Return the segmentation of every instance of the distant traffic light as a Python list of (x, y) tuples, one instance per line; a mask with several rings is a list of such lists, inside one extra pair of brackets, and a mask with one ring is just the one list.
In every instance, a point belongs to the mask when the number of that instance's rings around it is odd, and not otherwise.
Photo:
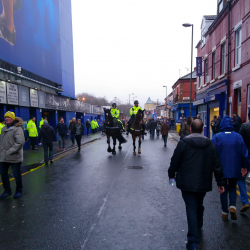
[(82, 98), (83, 101), (85, 101), (85, 98)]

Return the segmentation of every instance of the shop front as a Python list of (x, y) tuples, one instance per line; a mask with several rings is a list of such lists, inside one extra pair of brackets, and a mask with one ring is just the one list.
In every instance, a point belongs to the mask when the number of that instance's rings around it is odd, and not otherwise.
[[(175, 122), (177, 122), (179, 121), (182, 116), (182, 118), (187, 117), (189, 117), (190, 115), (190, 103), (180, 103), (175, 105), (171, 108), (171, 112), (173, 112), (173, 114)], [(192, 103), (191, 109), (191, 117), (197, 116), (196, 115), (196, 107), (192, 106), (194, 105)]]
[(226, 111), (226, 93), (227, 81), (223, 81), (216, 85), (211, 87), (204, 92), (196, 95), (196, 101), (194, 101), (194, 106), (196, 106), (197, 112), (200, 116), (204, 124), (204, 135), (209, 138), (211, 139), (212, 137), (212, 130), (211, 123), (214, 118), (214, 116), (220, 116), (222, 119), (225, 115)]

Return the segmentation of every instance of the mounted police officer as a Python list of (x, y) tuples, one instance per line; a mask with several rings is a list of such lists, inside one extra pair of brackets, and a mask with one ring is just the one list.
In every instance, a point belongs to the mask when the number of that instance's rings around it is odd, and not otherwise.
[[(130, 131), (130, 128), (135, 119), (136, 115), (137, 114), (139, 110), (143, 111), (141, 107), (140, 108), (138, 100), (136, 100), (134, 101), (134, 105), (130, 110), (130, 115), (131, 117), (129, 121), (128, 122), (128, 129), (126, 134), (128, 135)], [(146, 135), (145, 131), (146, 127), (144, 122), (143, 121), (141, 125), (142, 127), (142, 135)]]
[(118, 123), (119, 129), (120, 127), (121, 132), (124, 132), (125, 131), (123, 125), (123, 123), (119, 120), (120, 112), (117, 108), (116, 103), (113, 103), (112, 106), (112, 108), (110, 112), (112, 116)]

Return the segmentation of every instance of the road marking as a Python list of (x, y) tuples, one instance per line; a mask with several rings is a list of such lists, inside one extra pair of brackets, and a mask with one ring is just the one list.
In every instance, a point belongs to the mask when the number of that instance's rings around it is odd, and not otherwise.
[(132, 146), (131, 144), (126, 155), (123, 161), (122, 165), (124, 165), (126, 159)]
[[(236, 193), (237, 191), (238, 196), (240, 196), (240, 193), (237, 189)], [(247, 192), (248, 196), (250, 196), (249, 192)], [(249, 202), (250, 204), (250, 199), (248, 200)]]
[[(29, 173), (33, 172), (38, 169), (46, 165), (44, 164), (43, 164), (38, 167), (30, 170), (24, 173), (22, 173), (22, 177), (23, 176)], [(74, 152), (78, 151), (78, 149), (76, 150), (70, 151), (70, 152), (61, 156), (57, 158), (53, 159), (53, 162), (70, 154)], [(93, 143), (98, 142), (96, 141), (98, 140), (94, 141), (84, 145), (85, 146), (80, 147), (82, 148), (86, 147)], [(11, 181), (15, 180), (15, 178), (11, 178), (11, 179), (8, 180)], [(0, 183), (0, 186), (4, 184), (2, 183)]]

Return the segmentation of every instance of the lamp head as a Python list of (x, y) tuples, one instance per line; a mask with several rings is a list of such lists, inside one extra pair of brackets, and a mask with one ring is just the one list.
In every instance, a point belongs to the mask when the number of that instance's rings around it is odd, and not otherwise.
[(185, 26), (183, 27), (191, 27), (192, 25), (193, 24), (185, 23), (181, 25)]

